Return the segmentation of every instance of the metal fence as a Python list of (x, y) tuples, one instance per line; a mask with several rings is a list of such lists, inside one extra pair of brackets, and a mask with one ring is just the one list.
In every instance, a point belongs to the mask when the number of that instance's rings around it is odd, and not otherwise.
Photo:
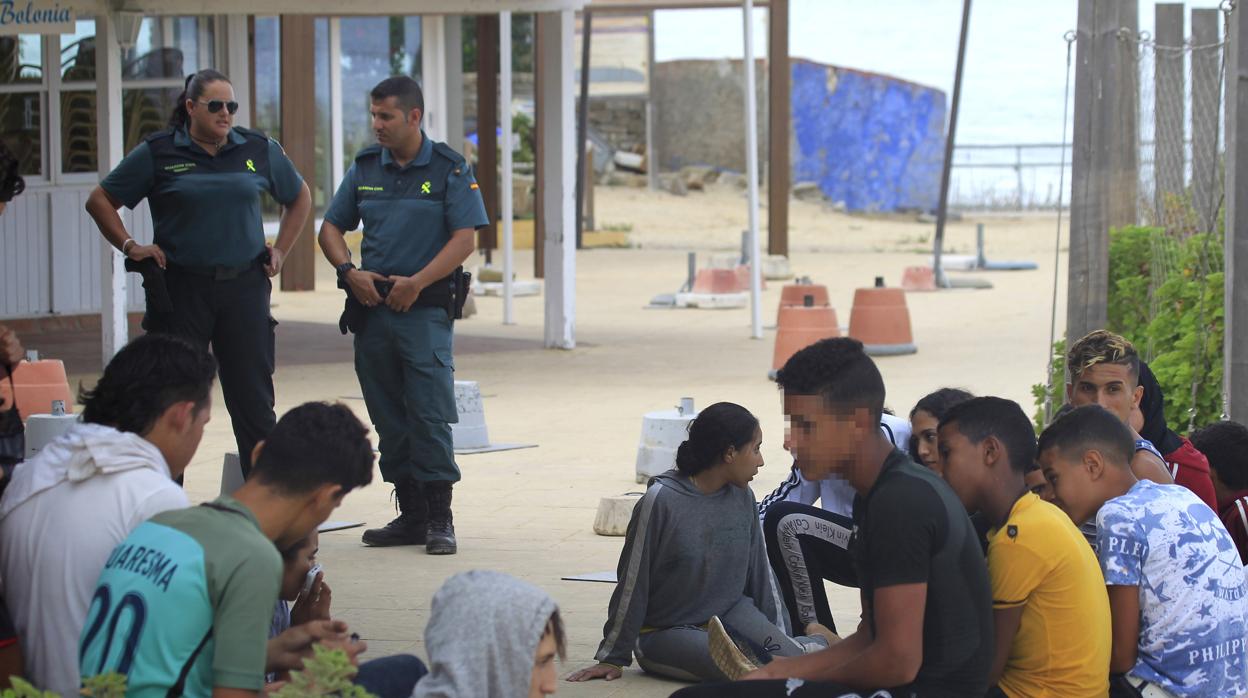
[(1061, 151), (1065, 148), (1066, 183), (1070, 182), (1069, 170), (1071, 159), (1070, 145), (1057, 143), (1018, 143), (1014, 144), (975, 144), (955, 145), (950, 188), (950, 206), (966, 209), (1014, 210), (1055, 208), (1060, 201), (1063, 206), (1069, 205), (1069, 191), (1058, 192), (1063, 159)]
[[(1054, 143), (1016, 143), (1012, 144), (973, 144), (955, 145), (950, 192), (950, 205), (961, 209), (1002, 210), (1054, 209), (1058, 204), (1069, 207), (1070, 191), (1071, 144)], [(1140, 193), (1142, 197), (1151, 197), (1154, 165), (1154, 142), (1150, 140), (1139, 143)], [(1191, 181), (1192, 145), (1190, 139), (1184, 143), (1185, 181)], [(1066, 191), (1058, 191), (1063, 160), (1061, 152), (1065, 148)]]

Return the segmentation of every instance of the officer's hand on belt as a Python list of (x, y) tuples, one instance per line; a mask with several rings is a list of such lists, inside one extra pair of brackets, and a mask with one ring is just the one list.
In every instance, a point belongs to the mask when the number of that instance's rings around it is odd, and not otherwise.
[(285, 253), (280, 248), (271, 245), (267, 247), (268, 257), (268, 261), (264, 266), (265, 273), (270, 277), (273, 277), (280, 273), (284, 262)]
[(385, 301), (388, 307), (397, 312), (407, 312), (416, 300), (423, 288), (418, 283), (414, 277), (392, 276), (387, 278), (394, 284)]
[(136, 244), (128, 247), (128, 249), (124, 252), (125, 256), (134, 261), (138, 262), (150, 257), (155, 259), (158, 265), (163, 269), (168, 265), (164, 251), (157, 244), (147, 245), (140, 245)]
[(375, 286), (375, 281), (385, 281), (386, 277), (375, 272), (353, 269), (345, 273), (345, 278), (351, 289), (352, 293), (356, 300), (366, 307), (374, 307), (382, 303), (382, 299)]

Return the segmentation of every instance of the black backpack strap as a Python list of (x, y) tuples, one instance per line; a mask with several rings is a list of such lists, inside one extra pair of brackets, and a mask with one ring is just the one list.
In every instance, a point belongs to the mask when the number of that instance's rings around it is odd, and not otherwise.
[(213, 635), (211, 627), (204, 637), (185, 663), (174, 685), (170, 687), (166, 695), (167, 698), (182, 698), (186, 682), (190, 672), (200, 654)]

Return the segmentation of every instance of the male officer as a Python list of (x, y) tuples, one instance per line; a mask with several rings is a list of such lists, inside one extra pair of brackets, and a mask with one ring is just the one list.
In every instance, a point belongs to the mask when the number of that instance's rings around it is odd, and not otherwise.
[[(474, 231), (489, 223), (471, 168), (447, 145), (430, 141), (421, 128), (424, 95), (415, 80), (400, 75), (383, 80), (370, 92), (372, 123), (379, 144), (361, 150), (331, 202), (319, 234), (320, 245), (348, 293), (348, 310), (357, 302), (359, 313), (350, 324), (354, 333), (355, 363), (366, 406), (379, 435), (380, 467), (384, 480), (394, 484), (400, 515), (383, 528), (366, 530), (362, 541), (371, 546), (426, 545), (427, 554), (455, 554), (456, 548), (451, 508), (452, 487), (461, 477), (454, 458), (450, 423), (458, 421), (453, 389), (452, 328), (452, 291), (461, 272), (457, 271), (474, 249)], [(342, 232), (356, 229), (362, 219), (361, 269), (353, 264)]]

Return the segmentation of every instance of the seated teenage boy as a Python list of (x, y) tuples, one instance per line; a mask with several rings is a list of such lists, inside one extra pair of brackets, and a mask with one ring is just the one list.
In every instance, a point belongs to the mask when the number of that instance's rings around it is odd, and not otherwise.
[(1035, 468), (1036, 437), (1031, 421), (1015, 402), (995, 397), (979, 397), (957, 405), (948, 411), (939, 425), (939, 452), (945, 478), (968, 510), (985, 516), (992, 529), (988, 536), (988, 570), (992, 588), (996, 638), (990, 680), (994, 686), (989, 695), (1016, 698), (1026, 696), (1103, 696), (1107, 693), (1110, 652), (1110, 610), (1097, 557), (1066, 513), (1029, 491), (1023, 474)]
[(855, 537), (850, 544), (862, 597), (863, 617), (857, 631), (827, 649), (799, 657), (778, 658), (746, 677), (752, 681), (687, 688), (679, 696), (838, 696), (850, 691), (879, 696), (981, 697), (987, 689), (992, 650), (991, 594), (985, 562), (967, 513), (948, 485), (930, 470), (916, 464), (878, 430), (885, 392), (880, 372), (856, 339), (826, 339), (797, 353), (779, 373), (777, 380), (784, 393), (784, 408), (791, 425), (792, 450), (804, 477), (815, 482), (836, 475), (848, 481), (861, 498), (854, 510)]
[(78, 644), (100, 573), (113, 550), (139, 525), (159, 513), (188, 507), (187, 495), (172, 479), (181, 476), (194, 456), (211, 413), (211, 398), (217, 364), (207, 351), (170, 335), (148, 334), (131, 341), (110, 360), (94, 389), (83, 394), (82, 420), (14, 471), (13, 479), (0, 501), (0, 575), (26, 661), (27, 675), (37, 686), (60, 695), (76, 695), (80, 686)]
[[(853, 526), (852, 515), (855, 492), (845, 480), (835, 477), (819, 481), (806, 480), (795, 462), (788, 478), (758, 503), (759, 513), (769, 561), (786, 604), (792, 628), (801, 629), (812, 623), (819, 623), (835, 632), (836, 627), (821, 579), (825, 579), (841, 586), (858, 587), (847, 548)], [(911, 438), (911, 426), (908, 420), (883, 412), (880, 422), (880, 432), (896, 447), (905, 451)], [(786, 431), (785, 449), (791, 451), (791, 440)]]
[(81, 673), (85, 677), (114, 671), (128, 676), (127, 696), (181, 695), (244, 698), (258, 695), (264, 684), (269, 628), (284, 566), (278, 551), (304, 538), (338, 506), (347, 492), (370, 483), (374, 458), (364, 425), (343, 405), (307, 403), (288, 412), (254, 453), (252, 474), (233, 496), (223, 496), (205, 505), (159, 515), (140, 526), (113, 551), (101, 574), (81, 638)]
[(1192, 444), (1207, 457), (1211, 469), (1212, 479), (1218, 504), (1219, 515), (1235, 543), (1242, 561), (1248, 565), (1248, 427), (1232, 421), (1219, 421), (1193, 434), (1191, 440)]
[[(1133, 344), (1124, 338), (1105, 330), (1097, 330), (1088, 334), (1073, 344), (1067, 354), (1068, 383), (1067, 398), (1074, 407), (1097, 404), (1119, 417), (1122, 422), (1130, 427), (1133, 411), (1138, 410), (1146, 425), (1149, 415), (1144, 413), (1145, 388), (1141, 383), (1141, 361)], [(1180, 484), (1191, 490), (1212, 508), (1216, 506), (1207, 463), (1201, 457), (1181, 468), (1170, 465), (1158, 446), (1132, 429), (1135, 448), (1131, 461), (1131, 467), (1137, 477), (1162, 484)], [(1151, 402), (1160, 402), (1160, 390), (1158, 386)]]
[(1137, 479), (1129, 464), (1135, 448), (1132, 431), (1116, 416), (1095, 405), (1077, 408), (1048, 427), (1038, 440), (1039, 461), (1053, 489), (1054, 502), (1076, 521), (1095, 518), (1098, 555), (1108, 591), (1112, 617), (1111, 696), (1151, 695), (1200, 696), (1204, 698), (1228, 698), (1248, 692), (1248, 657), (1245, 646), (1247, 600), (1244, 568), (1227, 531), (1213, 511), (1186, 488)]

